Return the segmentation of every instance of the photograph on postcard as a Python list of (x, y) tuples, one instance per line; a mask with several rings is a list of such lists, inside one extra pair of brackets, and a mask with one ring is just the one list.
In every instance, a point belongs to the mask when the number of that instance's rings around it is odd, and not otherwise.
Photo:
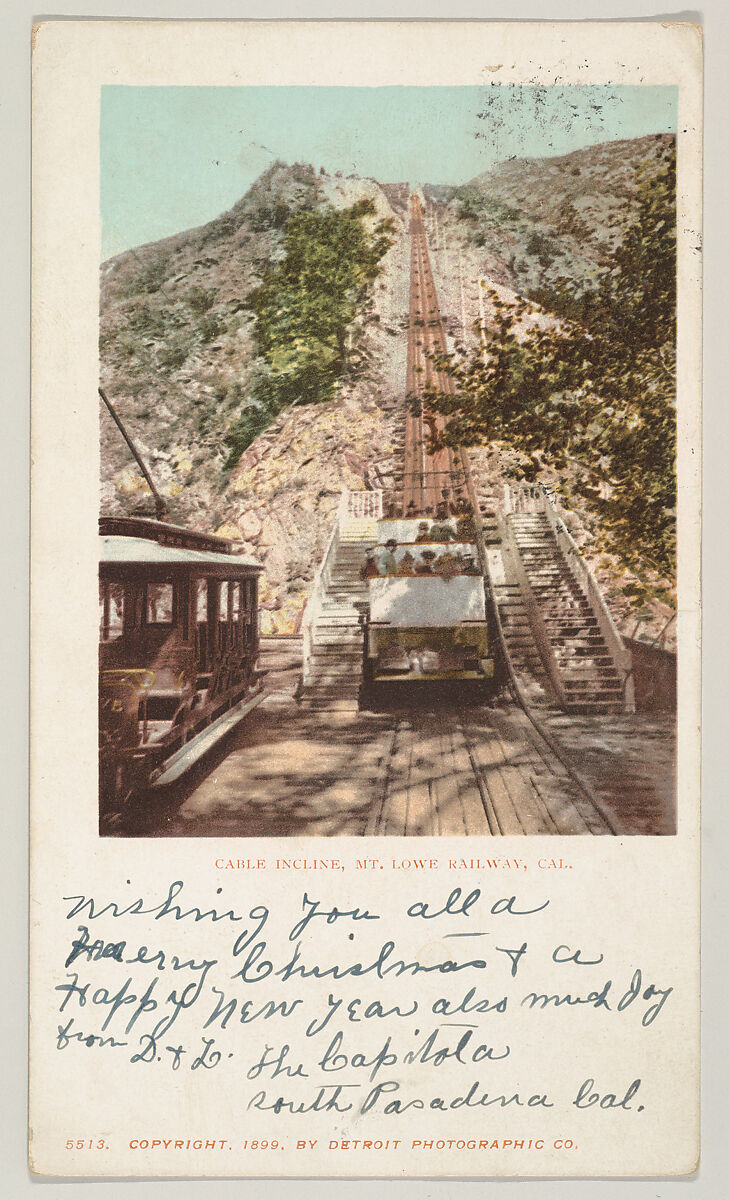
[(110, 1177), (573, 1177), (692, 1173), (698, 1157), (698, 987), (701, 38), (693, 27), (643, 23), (57, 22), (41, 25), (34, 46), (33, 405), (30, 1165), (38, 1174)]
[(675, 833), (676, 645), (676, 137), (679, 90), (674, 86), (490, 83), (486, 86), (310, 87), (102, 86), (100, 117), (102, 251), (99, 346), (101, 473), (100, 547), (99, 816), (102, 836), (322, 836), (662, 835)]

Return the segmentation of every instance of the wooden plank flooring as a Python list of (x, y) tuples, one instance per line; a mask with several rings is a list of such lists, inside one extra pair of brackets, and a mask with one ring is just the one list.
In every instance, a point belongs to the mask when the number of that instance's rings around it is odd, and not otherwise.
[(600, 804), (597, 808), (573, 781), (564, 765), (517, 705), (504, 701), (485, 704), (401, 708), (378, 713), (305, 710), (293, 700), (297, 669), (287, 661), (279, 674), (271, 674), (271, 694), (227, 740), (177, 784), (161, 794), (146, 797), (111, 831), (111, 836), (231, 837), (334, 836), (456, 837), (598, 835), (612, 833), (670, 833), (674, 829), (671, 725), (654, 719), (552, 717), (553, 732), (595, 786)]
[(584, 805), (558, 763), (545, 762), (545, 753), (526, 738), (516, 712), (483, 708), (470, 711), (466, 719), (455, 709), (370, 716), (352, 713), (291, 711), (267, 714), (265, 702), (221, 751), (219, 761), (162, 800), (151, 802), (136, 814), (133, 832), (147, 836), (448, 836), (463, 837), (508, 835), (609, 833), (599, 814), (584, 815)]

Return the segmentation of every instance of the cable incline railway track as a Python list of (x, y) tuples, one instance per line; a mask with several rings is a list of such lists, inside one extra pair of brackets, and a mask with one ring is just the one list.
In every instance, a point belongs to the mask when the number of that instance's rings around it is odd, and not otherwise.
[(452, 383), (450, 377), (436, 370), (430, 355), (447, 351), (446, 333), (438, 304), (428, 250), (422, 208), (418, 198), (411, 197), (411, 262), (410, 307), (406, 382), (409, 410), (406, 416), (403, 485), (403, 514), (430, 515), (435, 513), (444, 493), (466, 495), (466, 466), (460, 449), (445, 448), (429, 454), (427, 446), (430, 432), (441, 434), (446, 426), (446, 418), (439, 414), (429, 413), (425, 405), (425, 388), (431, 384), (443, 391), (451, 391)]

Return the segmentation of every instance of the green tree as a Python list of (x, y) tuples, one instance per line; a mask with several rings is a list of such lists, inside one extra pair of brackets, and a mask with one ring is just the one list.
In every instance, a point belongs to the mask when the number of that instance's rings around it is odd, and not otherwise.
[(490, 293), (495, 318), (483, 353), (437, 357), (437, 364), (453, 378), (455, 395), (430, 389), (430, 404), (451, 417), (443, 441), (452, 444), (498, 443), (521, 452), (523, 478), (536, 479), (546, 466), (562, 472), (567, 498), (578, 498), (598, 519), (597, 548), (614, 555), (641, 579), (650, 576), (651, 588), (633, 588), (637, 602), (650, 592), (664, 595), (675, 574), (675, 339), (676, 301), (675, 146), (668, 145), (654, 164), (638, 173), (635, 215), (618, 249), (594, 285), (581, 289), (565, 278), (538, 298), (554, 319), (547, 324), (528, 320), (536, 310), (527, 298), (509, 305)]
[(391, 221), (367, 222), (376, 213), (373, 200), (364, 199), (341, 211), (330, 208), (299, 211), (286, 222), (282, 260), (264, 271), (260, 285), (248, 296), (247, 306), (255, 315), (254, 336), (264, 364), (253, 387), (253, 405), (245, 408), (225, 439), (230, 451), (226, 466), (233, 466), (251, 440), (286, 406), (321, 402), (331, 398), (336, 384), (348, 366), (348, 332), (355, 317), (364, 309), (372, 284), (381, 271), (380, 261), (390, 246)]

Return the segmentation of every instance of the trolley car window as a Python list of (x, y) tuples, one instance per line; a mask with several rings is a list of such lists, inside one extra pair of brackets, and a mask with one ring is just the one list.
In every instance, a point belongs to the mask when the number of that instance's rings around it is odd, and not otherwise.
[(146, 591), (146, 624), (172, 624), (174, 617), (174, 591), (172, 583), (163, 583), (161, 584), (148, 584)]
[(100, 580), (99, 585), (100, 627), (102, 641), (111, 641), (121, 637), (123, 630), (124, 604), (124, 592), (122, 584), (105, 582)]
[(220, 585), (219, 600), (219, 620), (222, 622), (226, 622), (228, 618), (228, 603), (229, 585), (227, 581), (223, 581)]
[(190, 637), (190, 584), (188, 578), (177, 582), (175, 589), (176, 599), (176, 623), (181, 630), (181, 634), (183, 642), (188, 642)]
[(196, 620), (198, 624), (207, 622), (207, 579), (198, 579), (196, 582)]

